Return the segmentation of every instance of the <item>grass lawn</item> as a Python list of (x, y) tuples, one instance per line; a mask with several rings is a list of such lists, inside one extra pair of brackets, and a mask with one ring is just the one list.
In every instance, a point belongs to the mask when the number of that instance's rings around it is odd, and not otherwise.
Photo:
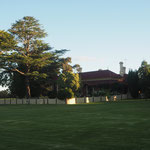
[(121, 102), (104, 102), (97, 104), (68, 105), (0, 105), (0, 150), (150, 150), (150, 101), (123, 101)]

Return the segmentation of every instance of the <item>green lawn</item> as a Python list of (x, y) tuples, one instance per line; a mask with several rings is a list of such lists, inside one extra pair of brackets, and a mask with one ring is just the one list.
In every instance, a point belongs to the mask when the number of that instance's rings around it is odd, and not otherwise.
[(150, 101), (123, 101), (121, 102), (104, 102), (97, 104), (69, 105), (0, 105), (0, 150), (150, 150)]

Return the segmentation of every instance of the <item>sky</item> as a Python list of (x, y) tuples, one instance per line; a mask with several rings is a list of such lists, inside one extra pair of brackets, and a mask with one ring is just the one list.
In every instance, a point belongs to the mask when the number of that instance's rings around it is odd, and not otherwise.
[(79, 64), (83, 68), (83, 72), (90, 71), (95, 71), (99, 69), (108, 69), (114, 72), (119, 73), (119, 62), (124, 61), (124, 65), (127, 69), (127, 73), (131, 69), (138, 69), (144, 59), (150, 64), (150, 0), (23, 0), (25, 1), (17, 0), (0, 0), (0, 30), (8, 30), (15, 21), (20, 19), (26, 16), (32, 16), (39, 20), (39, 22), (48, 34), (48, 36), (43, 40), (51, 45), (55, 49), (66, 49), (71, 50), (65, 54), (65, 57), (72, 57), (72, 64)]

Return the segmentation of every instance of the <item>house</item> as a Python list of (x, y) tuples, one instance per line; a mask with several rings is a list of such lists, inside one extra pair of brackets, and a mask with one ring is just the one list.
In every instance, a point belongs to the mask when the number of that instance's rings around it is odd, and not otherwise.
[(128, 90), (127, 85), (126, 78), (127, 80), (127, 74), (125, 73), (126, 69), (123, 65), (123, 62), (120, 62), (120, 74), (117, 74), (109, 70), (101, 70), (88, 72), (84, 72), (80, 73), (80, 77), (82, 85), (82, 95), (85, 96), (90, 96), (97, 93), (103, 91), (101, 90), (106, 90), (113, 93), (114, 94), (118, 94), (116, 93), (122, 94), (126, 94)]

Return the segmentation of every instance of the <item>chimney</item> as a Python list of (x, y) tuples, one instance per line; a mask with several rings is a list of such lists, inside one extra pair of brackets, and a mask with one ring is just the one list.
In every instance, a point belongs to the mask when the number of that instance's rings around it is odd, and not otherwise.
[(124, 75), (126, 72), (126, 67), (123, 66), (123, 62), (118, 63), (120, 64), (120, 75), (123, 76), (124, 76)]

